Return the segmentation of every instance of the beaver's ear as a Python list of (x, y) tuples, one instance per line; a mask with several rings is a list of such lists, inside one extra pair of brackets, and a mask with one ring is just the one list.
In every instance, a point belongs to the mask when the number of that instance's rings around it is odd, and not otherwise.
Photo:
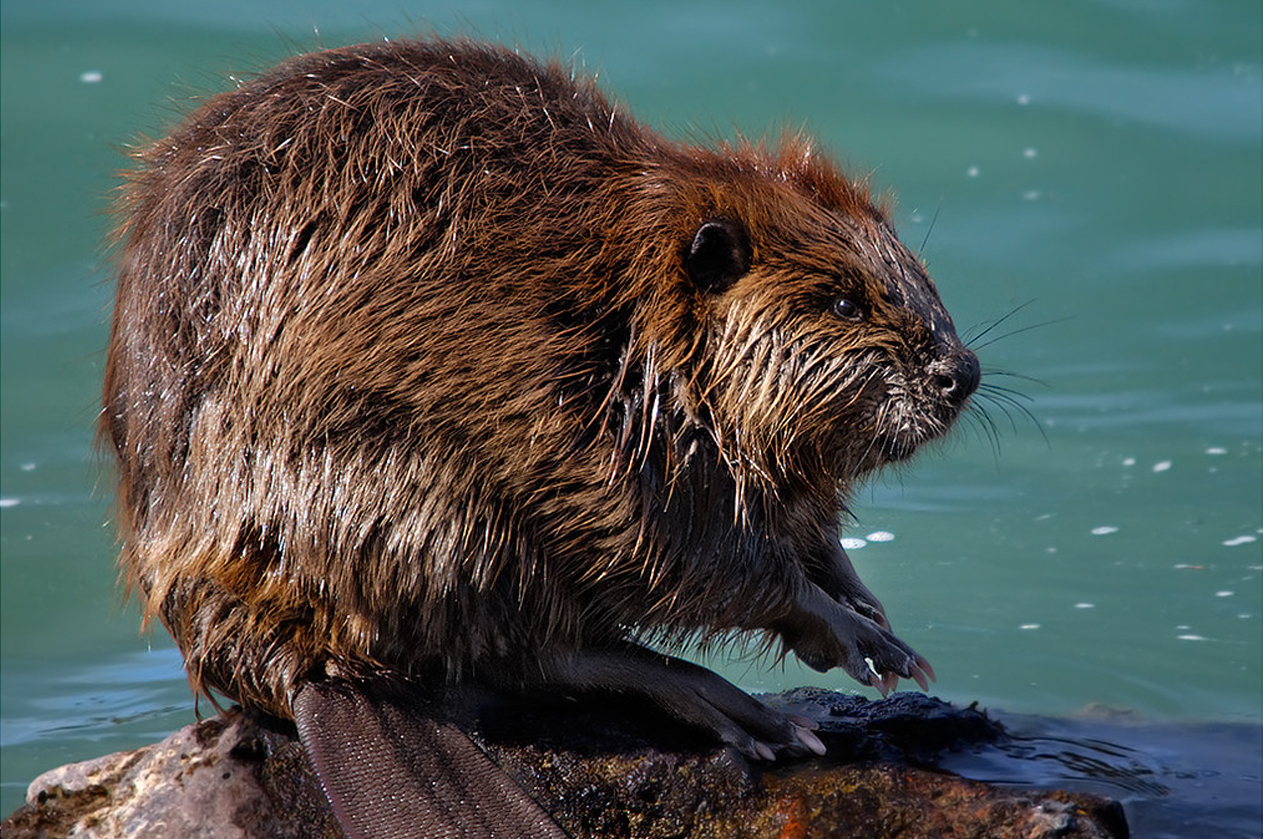
[(752, 252), (745, 229), (740, 223), (726, 218), (716, 218), (704, 222), (696, 232), (687, 250), (685, 262), (687, 272), (694, 284), (705, 291), (717, 293), (725, 290), (749, 270), (752, 257)]

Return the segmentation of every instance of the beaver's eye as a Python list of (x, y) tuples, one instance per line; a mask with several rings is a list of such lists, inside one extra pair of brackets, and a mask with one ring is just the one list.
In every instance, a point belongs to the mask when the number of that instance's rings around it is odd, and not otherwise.
[(833, 303), (831, 309), (836, 316), (844, 320), (851, 321), (856, 321), (861, 320), (863, 316), (863, 312), (860, 306), (845, 298), (840, 298)]

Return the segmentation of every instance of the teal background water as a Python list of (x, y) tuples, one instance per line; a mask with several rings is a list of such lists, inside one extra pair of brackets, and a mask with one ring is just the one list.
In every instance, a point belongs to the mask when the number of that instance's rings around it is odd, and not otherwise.
[[(4, 2), (0, 7), (0, 291), (2, 335), (0, 517), (0, 813), (16, 808), (34, 774), (59, 764), (151, 742), (193, 719), (193, 703), (167, 636), (140, 636), (136, 610), (115, 587), (108, 487), (91, 448), (110, 290), (103, 264), (104, 210), (125, 143), (168, 127), (194, 98), (294, 51), (430, 30), (478, 35), (565, 57), (599, 76), (641, 118), (680, 136), (810, 130), (849, 166), (897, 196), (894, 217), (907, 243), (922, 250), (959, 327), (974, 334), (1011, 315), (978, 342), (988, 380), (1021, 390), (1035, 419), (983, 403), (1000, 432), (994, 444), (979, 413), (950, 442), (862, 492), (848, 537), (878, 536), (851, 554), (902, 635), (936, 665), (938, 696), (1015, 712), (1066, 715), (1097, 704), (1158, 722), (1261, 720), (1261, 438), (1263, 434), (1260, 161), (1263, 128), (1259, 2), (1013, 2), (804, 2), (484, 3)], [(858, 690), (845, 676), (746, 661), (714, 662), (742, 686), (759, 691), (807, 683)]]

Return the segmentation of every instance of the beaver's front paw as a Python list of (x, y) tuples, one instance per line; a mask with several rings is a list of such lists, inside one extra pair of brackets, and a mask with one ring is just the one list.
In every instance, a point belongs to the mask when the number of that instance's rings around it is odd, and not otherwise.
[(840, 666), (857, 681), (877, 688), (884, 696), (897, 685), (899, 678), (913, 679), (923, 691), (928, 689), (928, 681), (934, 679), (933, 669), (925, 659), (890, 632), (881, 613), (881, 622), (829, 596), (813, 585), (798, 601), (796, 610), (777, 626), (786, 643), (804, 663), (822, 672)]

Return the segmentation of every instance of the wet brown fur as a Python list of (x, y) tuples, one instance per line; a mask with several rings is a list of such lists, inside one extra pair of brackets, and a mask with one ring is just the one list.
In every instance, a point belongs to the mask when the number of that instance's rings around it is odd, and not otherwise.
[[(299, 57), (206, 103), (168, 136), (139, 150), (120, 202), (118, 282), (100, 436), (117, 456), (123, 573), (178, 640), (194, 685), (288, 717), (295, 686), (320, 674), (439, 673), (455, 678), (528, 671), (536, 649), (599, 647), (636, 634), (683, 635), (775, 629), (836, 533), (849, 489), (865, 474), (943, 433), (958, 413), (925, 372), (938, 360), (963, 352), (919, 263), (900, 244), (863, 185), (849, 180), (802, 138), (703, 149), (669, 141), (620, 112), (589, 81), (498, 48), (458, 42), (377, 43)], [(701, 288), (687, 273), (688, 245), (706, 219), (725, 219), (749, 244), (749, 270), (725, 288)], [(830, 309), (840, 297), (862, 305), (863, 322), (848, 322)]]

